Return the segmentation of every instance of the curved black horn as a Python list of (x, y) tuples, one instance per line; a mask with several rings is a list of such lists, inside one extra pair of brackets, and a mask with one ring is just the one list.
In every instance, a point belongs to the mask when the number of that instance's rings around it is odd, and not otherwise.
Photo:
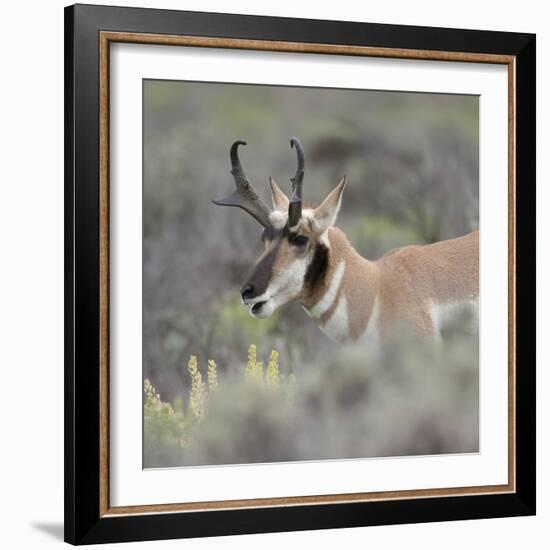
[(239, 145), (246, 145), (246, 141), (238, 140), (232, 144), (230, 151), (231, 171), (235, 181), (236, 191), (224, 199), (211, 201), (215, 204), (221, 206), (233, 206), (241, 208), (246, 211), (256, 219), (262, 226), (267, 227), (269, 224), (269, 218), (270, 210), (257, 194), (254, 188), (250, 183), (241, 165), (238, 153), (238, 149)]
[(289, 226), (292, 227), (296, 225), (301, 218), (302, 208), (302, 190), (305, 166), (303, 146), (297, 137), (292, 137), (290, 141), (291, 147), (296, 149), (297, 157), (297, 167), (296, 172), (293, 178), (291, 178), (292, 186), (292, 195), (289, 204), (289, 209), (288, 213), (289, 217)]
[(247, 181), (246, 175), (241, 165), (238, 153), (238, 148), (240, 144), (246, 146), (248, 142), (241, 140), (236, 140), (232, 145), (230, 149), (230, 157), (232, 169), (231, 172), (235, 177), (239, 177)]

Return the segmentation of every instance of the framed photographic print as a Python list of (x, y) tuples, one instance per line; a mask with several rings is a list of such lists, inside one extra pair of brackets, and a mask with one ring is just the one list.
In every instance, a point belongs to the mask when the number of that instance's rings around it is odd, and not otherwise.
[(66, 361), (65, 366), (65, 539), (81, 544), (527, 515), (535, 513), (535, 36), (526, 34), (80, 5), (65, 8)]

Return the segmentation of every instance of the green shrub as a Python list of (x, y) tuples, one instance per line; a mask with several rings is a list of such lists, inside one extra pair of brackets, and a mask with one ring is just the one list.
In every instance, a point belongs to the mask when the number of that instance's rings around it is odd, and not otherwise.
[[(163, 401), (149, 380), (144, 380), (144, 462), (146, 467), (164, 467), (188, 463), (187, 454), (195, 439), (203, 430), (200, 426), (209, 414), (209, 406), (219, 389), (222, 394), (241, 386), (248, 396), (255, 392), (276, 389), (281, 393), (281, 403), (283, 407), (289, 402), (290, 391), (284, 391), (295, 383), (290, 376), (285, 387), (282, 383), (279, 373), (278, 352), (273, 350), (270, 355), (268, 365), (264, 372), (263, 362), (258, 360), (256, 347), (253, 343), (248, 349), (248, 357), (244, 370), (244, 382), (219, 384), (216, 361), (209, 359), (207, 365), (207, 385), (203, 380), (196, 355), (190, 356), (187, 367), (191, 380), (191, 387), (188, 393), (188, 412), (184, 414), (183, 400), (181, 396), (175, 399), (173, 404)], [(219, 405), (213, 415), (220, 414), (220, 418), (227, 419), (226, 411), (220, 411)], [(233, 405), (243, 401), (240, 397), (233, 400)], [(274, 400), (271, 394), (267, 399)], [(255, 385), (252, 390), (250, 382)]]
[[(337, 346), (320, 361), (311, 362), (306, 359), (299, 372), (298, 383), (294, 374), (282, 375), (278, 352), (274, 349), (268, 357), (260, 355), (255, 344), (250, 346), (240, 376), (218, 376), (217, 364), (211, 359), (207, 363), (205, 384), (196, 356), (191, 356), (187, 365), (191, 378), (190, 390), (171, 404), (163, 402), (149, 381), (145, 380), (145, 467), (243, 463), (476, 452), (479, 448), (478, 341), (477, 335), (455, 329), (443, 343), (419, 338), (401, 331), (386, 336), (381, 355), (371, 356), (362, 344)], [(186, 415), (182, 404), (188, 402)]]
[[(190, 441), (185, 418), (182, 410), (176, 411), (170, 403), (163, 402), (150, 381), (147, 378), (144, 382), (144, 465), (159, 466), (177, 465), (177, 459), (181, 451)], [(170, 463), (170, 458), (175, 459), (176, 463)]]

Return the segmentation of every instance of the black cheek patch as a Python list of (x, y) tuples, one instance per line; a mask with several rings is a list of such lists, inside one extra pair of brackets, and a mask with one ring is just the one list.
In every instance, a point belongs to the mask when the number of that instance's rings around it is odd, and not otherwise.
[(252, 274), (249, 278), (248, 283), (253, 285), (255, 289), (251, 299), (264, 293), (268, 285), (272, 275), (272, 269), (276, 259), (277, 247), (276, 247), (265, 256), (260, 261), (255, 267)]
[(312, 260), (307, 269), (304, 280), (306, 286), (311, 288), (317, 285), (324, 279), (328, 265), (328, 248), (322, 244), (317, 244), (314, 253)]

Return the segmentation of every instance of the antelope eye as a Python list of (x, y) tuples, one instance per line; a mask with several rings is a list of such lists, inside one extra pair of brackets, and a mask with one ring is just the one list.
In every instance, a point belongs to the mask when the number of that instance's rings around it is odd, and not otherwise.
[(301, 247), (305, 246), (308, 242), (308, 236), (298, 235), (291, 240), (291, 244)]

